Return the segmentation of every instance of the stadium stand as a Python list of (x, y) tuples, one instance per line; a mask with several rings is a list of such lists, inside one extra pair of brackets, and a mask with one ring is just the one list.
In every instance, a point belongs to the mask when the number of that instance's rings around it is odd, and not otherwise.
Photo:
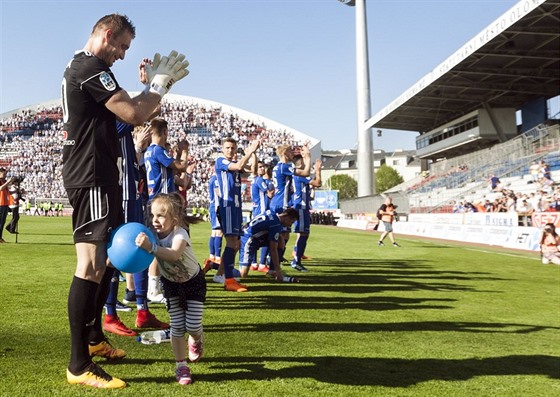
[[(539, 192), (543, 190), (547, 193), (551, 191), (551, 186), (544, 186), (544, 181), (537, 183), (530, 183), (529, 167), (533, 161), (543, 161), (549, 165), (553, 181), (560, 181), (560, 126), (556, 124), (551, 126), (539, 126), (507, 142), (500, 144), (479, 152), (444, 160), (435, 164), (431, 167), (430, 174), (405, 189), (409, 199), (410, 213), (453, 212), (453, 202), (471, 202), (489, 200), (494, 200), (498, 196), (512, 192), (525, 194)], [(490, 174), (497, 176), (501, 181), (505, 192), (491, 192), (488, 183)], [(398, 187), (390, 191), (398, 192)]]
[[(246, 146), (248, 142), (257, 136), (263, 137), (263, 144), (258, 153), (259, 158), (268, 163), (276, 161), (275, 147), (281, 143), (288, 143), (294, 146), (299, 146), (308, 141), (320, 151), (318, 140), (252, 114), (214, 102), (183, 96), (169, 95), (163, 103), (161, 116), (168, 121), (170, 129), (170, 142), (173, 146), (180, 138), (185, 137), (191, 143), (191, 153), (198, 161), (197, 168), (193, 175), (193, 187), (188, 193), (189, 204), (193, 207), (208, 207), (207, 182), (211, 173), (210, 160), (220, 153), (221, 140), (226, 136), (232, 136), (238, 141), (241, 148)], [(20, 110), (0, 119), (0, 165), (6, 167), (10, 174), (25, 177), (22, 186), (33, 201), (41, 201), (66, 202), (66, 194), (62, 182), (62, 149), (60, 137), (63, 125), (61, 106), (52, 104), (45, 106), (38, 105), (35, 111), (28, 109)], [(251, 180), (244, 180), (248, 187)], [(246, 199), (250, 201), (248, 193)]]

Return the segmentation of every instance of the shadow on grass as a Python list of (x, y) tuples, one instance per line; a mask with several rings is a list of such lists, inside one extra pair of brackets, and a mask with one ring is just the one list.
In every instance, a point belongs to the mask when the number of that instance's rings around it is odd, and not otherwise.
[(547, 330), (558, 330), (558, 327), (540, 326), (510, 323), (455, 322), (431, 321), (426, 322), (377, 323), (313, 323), (291, 322), (240, 324), (222, 324), (205, 326), (205, 332), (236, 332), (240, 331), (249, 332), (355, 332), (363, 333), (378, 332), (403, 332), (420, 331), (449, 332), (488, 333), (521, 334), (527, 334)]
[(72, 232), (70, 229), (69, 231), (61, 232), (54, 232), (50, 231), (46, 232), (26, 232), (28, 231), (23, 232), (19, 232), (20, 237), (23, 236), (47, 236), (45, 235), (52, 236), (64, 236), (68, 237), (68, 236), (72, 237)]
[[(149, 358), (127, 358), (124, 360), (101, 360), (97, 362), (106, 370), (112, 366), (114, 367), (134, 365), (140, 366), (166, 363), (174, 367), (175, 363), (175, 359), (163, 359), (159, 358), (155, 359)], [(177, 381), (173, 375), (169, 374), (168, 376), (148, 377), (143, 375), (133, 376), (123, 376), (121, 379), (132, 384), (134, 387), (141, 387), (142, 383), (173, 384), (177, 383)], [(142, 374), (149, 374), (151, 370), (139, 368), (138, 372)], [(111, 368), (109, 372), (113, 372), (114, 368)]]
[[(546, 376), (552, 379), (560, 379), (560, 357), (541, 355), (513, 355), (509, 356), (478, 359), (422, 359), (414, 360), (383, 358), (361, 358), (326, 356), (322, 357), (261, 357), (257, 359), (250, 357), (224, 357), (205, 359), (206, 363), (215, 364), (212, 368), (221, 370), (215, 374), (196, 374), (196, 381), (215, 382), (245, 380), (292, 379), (310, 378), (323, 383), (332, 384), (362, 386), (408, 387), (419, 383), (437, 380), (450, 381), (462, 381), (481, 376), (502, 376), (523, 375)], [(285, 368), (271, 369), (266, 366), (267, 362), (286, 364)]]
[[(342, 272), (346, 273), (353, 270), (360, 271), (366, 270), (391, 272), (409, 274), (439, 274), (460, 275), (464, 276), (471, 275), (490, 275), (490, 272), (473, 272), (442, 270), (444, 271), (434, 271), (430, 261), (419, 260), (384, 259), (354, 258), (339, 258), (334, 259), (305, 262), (302, 263), (312, 271), (315, 268), (323, 268), (322, 271), (326, 268), (331, 272)], [(284, 267), (289, 270), (289, 267)]]
[[(314, 269), (320, 269), (322, 274), (343, 274), (354, 275), (358, 277), (363, 274), (369, 273), (398, 276), (436, 278), (445, 278), (457, 280), (506, 280), (502, 278), (490, 277), (492, 273), (488, 272), (474, 272), (442, 270), (435, 271), (432, 266), (425, 264), (425, 261), (406, 260), (380, 260), (358, 259), (347, 259), (328, 260), (328, 262), (310, 263), (303, 263), (311, 271), (306, 275), (312, 275)], [(290, 267), (286, 266), (283, 268), (290, 271)]]
[[(329, 297), (303, 296), (264, 296), (252, 296), (250, 302), (250, 309), (281, 310), (347, 310), (356, 309), (372, 311), (399, 310), (442, 309), (452, 309), (451, 302), (455, 302), (455, 299), (440, 298), (431, 298), (427, 299), (413, 298), (387, 297), (382, 296), (376, 297), (372, 296), (356, 297)], [(236, 310), (247, 310), (247, 297), (232, 297), (231, 293), (221, 299), (215, 296), (207, 300), (206, 307), (213, 309)], [(441, 303), (449, 303), (448, 306)]]
[[(251, 308), (261, 308), (277, 310), (292, 309), (343, 309), (383, 310), (422, 309), (447, 309), (456, 299), (432, 297), (414, 298), (383, 296), (386, 292), (411, 293), (420, 291), (439, 292), (471, 292), (500, 293), (500, 291), (485, 291), (478, 288), (476, 281), (505, 281), (501, 278), (489, 277), (489, 273), (472, 273), (457, 271), (437, 271), (416, 261), (393, 261), (380, 264), (358, 259), (331, 263), (328, 269), (322, 269), (316, 273), (296, 274), (295, 270), (287, 270), (291, 275), (295, 274), (301, 279), (299, 284), (282, 284), (266, 278), (261, 274), (252, 274), (244, 281), (249, 287)], [(247, 295), (237, 296), (221, 291), (221, 286), (209, 282), (208, 307), (232, 309), (244, 309), (247, 301)], [(394, 267), (406, 265), (406, 269)]]
[[(359, 358), (334, 356), (312, 357), (205, 357), (202, 362), (214, 372), (208, 373), (194, 371), (195, 382), (217, 382), (247, 380), (252, 381), (265, 381), (279, 378), (284, 380), (310, 378), (322, 383), (355, 386), (407, 387), (429, 381), (463, 381), (482, 376), (545, 376), (551, 379), (560, 379), (560, 357), (544, 355), (512, 355), (503, 357), (456, 359), (421, 359), (413, 360), (393, 358)], [(163, 362), (174, 363), (172, 359), (127, 359), (123, 361), (101, 361), (103, 367), (126, 365), (149, 365)], [(148, 377), (141, 375), (123, 378), (128, 382), (167, 383), (176, 383), (175, 377)]]
[[(317, 268), (333, 268), (333, 272), (339, 269), (342, 271), (348, 271), (348, 269), (355, 269), (357, 272), (361, 268), (371, 269), (376, 267), (389, 269), (395, 266), (400, 267), (410, 267), (431, 269), (432, 267), (428, 265), (428, 261), (418, 260), (406, 260), (384, 259), (351, 258), (350, 258), (339, 258), (335, 259), (323, 260), (309, 262), (305, 261), (301, 262), (310, 269)], [(289, 269), (289, 265), (284, 265), (285, 269)]]
[[(309, 273), (299, 273), (288, 266), (284, 266), (285, 272), (291, 275), (296, 275), (300, 280), (300, 284), (287, 285), (272, 283), (268, 286), (259, 285), (249, 288), (253, 291), (258, 292), (270, 290), (295, 291), (335, 292), (344, 294), (359, 293), (376, 293), (386, 291), (451, 291), (494, 292), (492, 291), (482, 291), (465, 284), (465, 282), (490, 281), (506, 281), (507, 279), (491, 276), (491, 273), (481, 272), (447, 271), (437, 271), (423, 261), (407, 260), (390, 260), (338, 259), (327, 263), (307, 264), (310, 271)], [(262, 281), (262, 277), (251, 275), (248, 281)]]
[(39, 242), (27, 241), (29, 242), (23, 241), (18, 241), (17, 243), (15, 242), (9, 242), (10, 244), (19, 245), (25, 245), (42, 246), (40, 245), (49, 246), (74, 246), (74, 243), (71, 242), (65, 243)]
[[(217, 309), (238, 310), (246, 310), (249, 295), (252, 309), (284, 310), (288, 309), (303, 310), (326, 309), (334, 310), (347, 309), (357, 309), (369, 311), (439, 309), (452, 309), (455, 298), (432, 296), (413, 298), (399, 296), (399, 293), (430, 292), (459, 293), (501, 293), (501, 291), (482, 290), (477, 286), (479, 281), (502, 281), (506, 279), (495, 277), (489, 277), (490, 273), (479, 272), (473, 273), (458, 271), (437, 271), (419, 261), (384, 261), (380, 263), (360, 259), (331, 261), (328, 267), (321, 269), (315, 273), (298, 273), (286, 266), (286, 273), (298, 276), (300, 283), (292, 284), (278, 283), (262, 274), (253, 273), (244, 281), (249, 287), (249, 294), (235, 295), (222, 291), (222, 287), (209, 281), (208, 286), (209, 293), (206, 306)], [(396, 296), (383, 296), (389, 293)]]

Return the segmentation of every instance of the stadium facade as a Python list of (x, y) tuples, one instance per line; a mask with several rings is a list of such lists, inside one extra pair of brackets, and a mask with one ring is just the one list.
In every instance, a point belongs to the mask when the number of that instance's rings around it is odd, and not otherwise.
[[(560, 0), (521, 0), (424, 76), (415, 84), (365, 122), (366, 129), (413, 131), (419, 132), (416, 142), (417, 156), (423, 160), (428, 171), (416, 179), (387, 191), (399, 208), (412, 222), (401, 223), (396, 232), (494, 244), (515, 248), (536, 249), (540, 223), (550, 221), (560, 224), (560, 217), (550, 215), (560, 209), (549, 204), (555, 197), (547, 196), (546, 210), (532, 219), (534, 228), (518, 228), (517, 213), (506, 220), (495, 216), (479, 217), (479, 215), (467, 217), (450, 214), (446, 217), (432, 215), (452, 212), (452, 203), (459, 201), (492, 200), (496, 193), (487, 189), (490, 174), (499, 177), (509, 193), (518, 196), (541, 194), (543, 186), (529, 179), (529, 165), (537, 160), (549, 164), (554, 181), (560, 181), (560, 133), (558, 109), (552, 111), (550, 104), (560, 97)], [(375, 211), (384, 200), (379, 194), (341, 202), (341, 211), (345, 216), (340, 225), (370, 229), (375, 223)]]

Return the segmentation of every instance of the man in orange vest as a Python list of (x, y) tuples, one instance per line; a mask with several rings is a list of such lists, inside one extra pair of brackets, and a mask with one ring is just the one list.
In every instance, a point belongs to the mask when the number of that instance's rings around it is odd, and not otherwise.
[(2, 237), (4, 227), (9, 209), (10, 200), (9, 187), (13, 181), (13, 177), (6, 180), (6, 168), (0, 168), (0, 243), (7, 243)]

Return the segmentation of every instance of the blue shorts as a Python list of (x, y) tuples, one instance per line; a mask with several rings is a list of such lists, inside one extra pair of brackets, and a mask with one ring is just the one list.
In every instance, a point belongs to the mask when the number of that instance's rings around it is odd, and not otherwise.
[(241, 226), (242, 226), (242, 212), (241, 208), (231, 207), (219, 207), (219, 222), (221, 226), (222, 231), (225, 236), (241, 236), (243, 233)]
[(212, 231), (213, 230), (220, 230), (221, 228), (221, 226), (217, 216), (216, 211), (212, 206), (209, 211), (209, 217)]
[(123, 221), (126, 223), (133, 222), (144, 223), (144, 212), (141, 198), (137, 200), (123, 200), (123, 208), (125, 220)]
[(256, 253), (260, 247), (255, 240), (245, 234), (241, 236), (240, 250), (239, 253), (239, 266), (241, 267), (248, 266), (253, 263), (256, 263)]
[[(280, 207), (272, 207), (269, 209), (277, 214), (278, 214), (282, 213), (285, 209), (286, 208)], [(283, 226), (281, 233), (291, 233), (291, 227)]]
[(306, 209), (297, 209), (298, 213), (298, 217), (294, 224), (294, 232), (297, 233), (309, 233), (310, 231), (311, 219), (310, 215), (310, 211)]

